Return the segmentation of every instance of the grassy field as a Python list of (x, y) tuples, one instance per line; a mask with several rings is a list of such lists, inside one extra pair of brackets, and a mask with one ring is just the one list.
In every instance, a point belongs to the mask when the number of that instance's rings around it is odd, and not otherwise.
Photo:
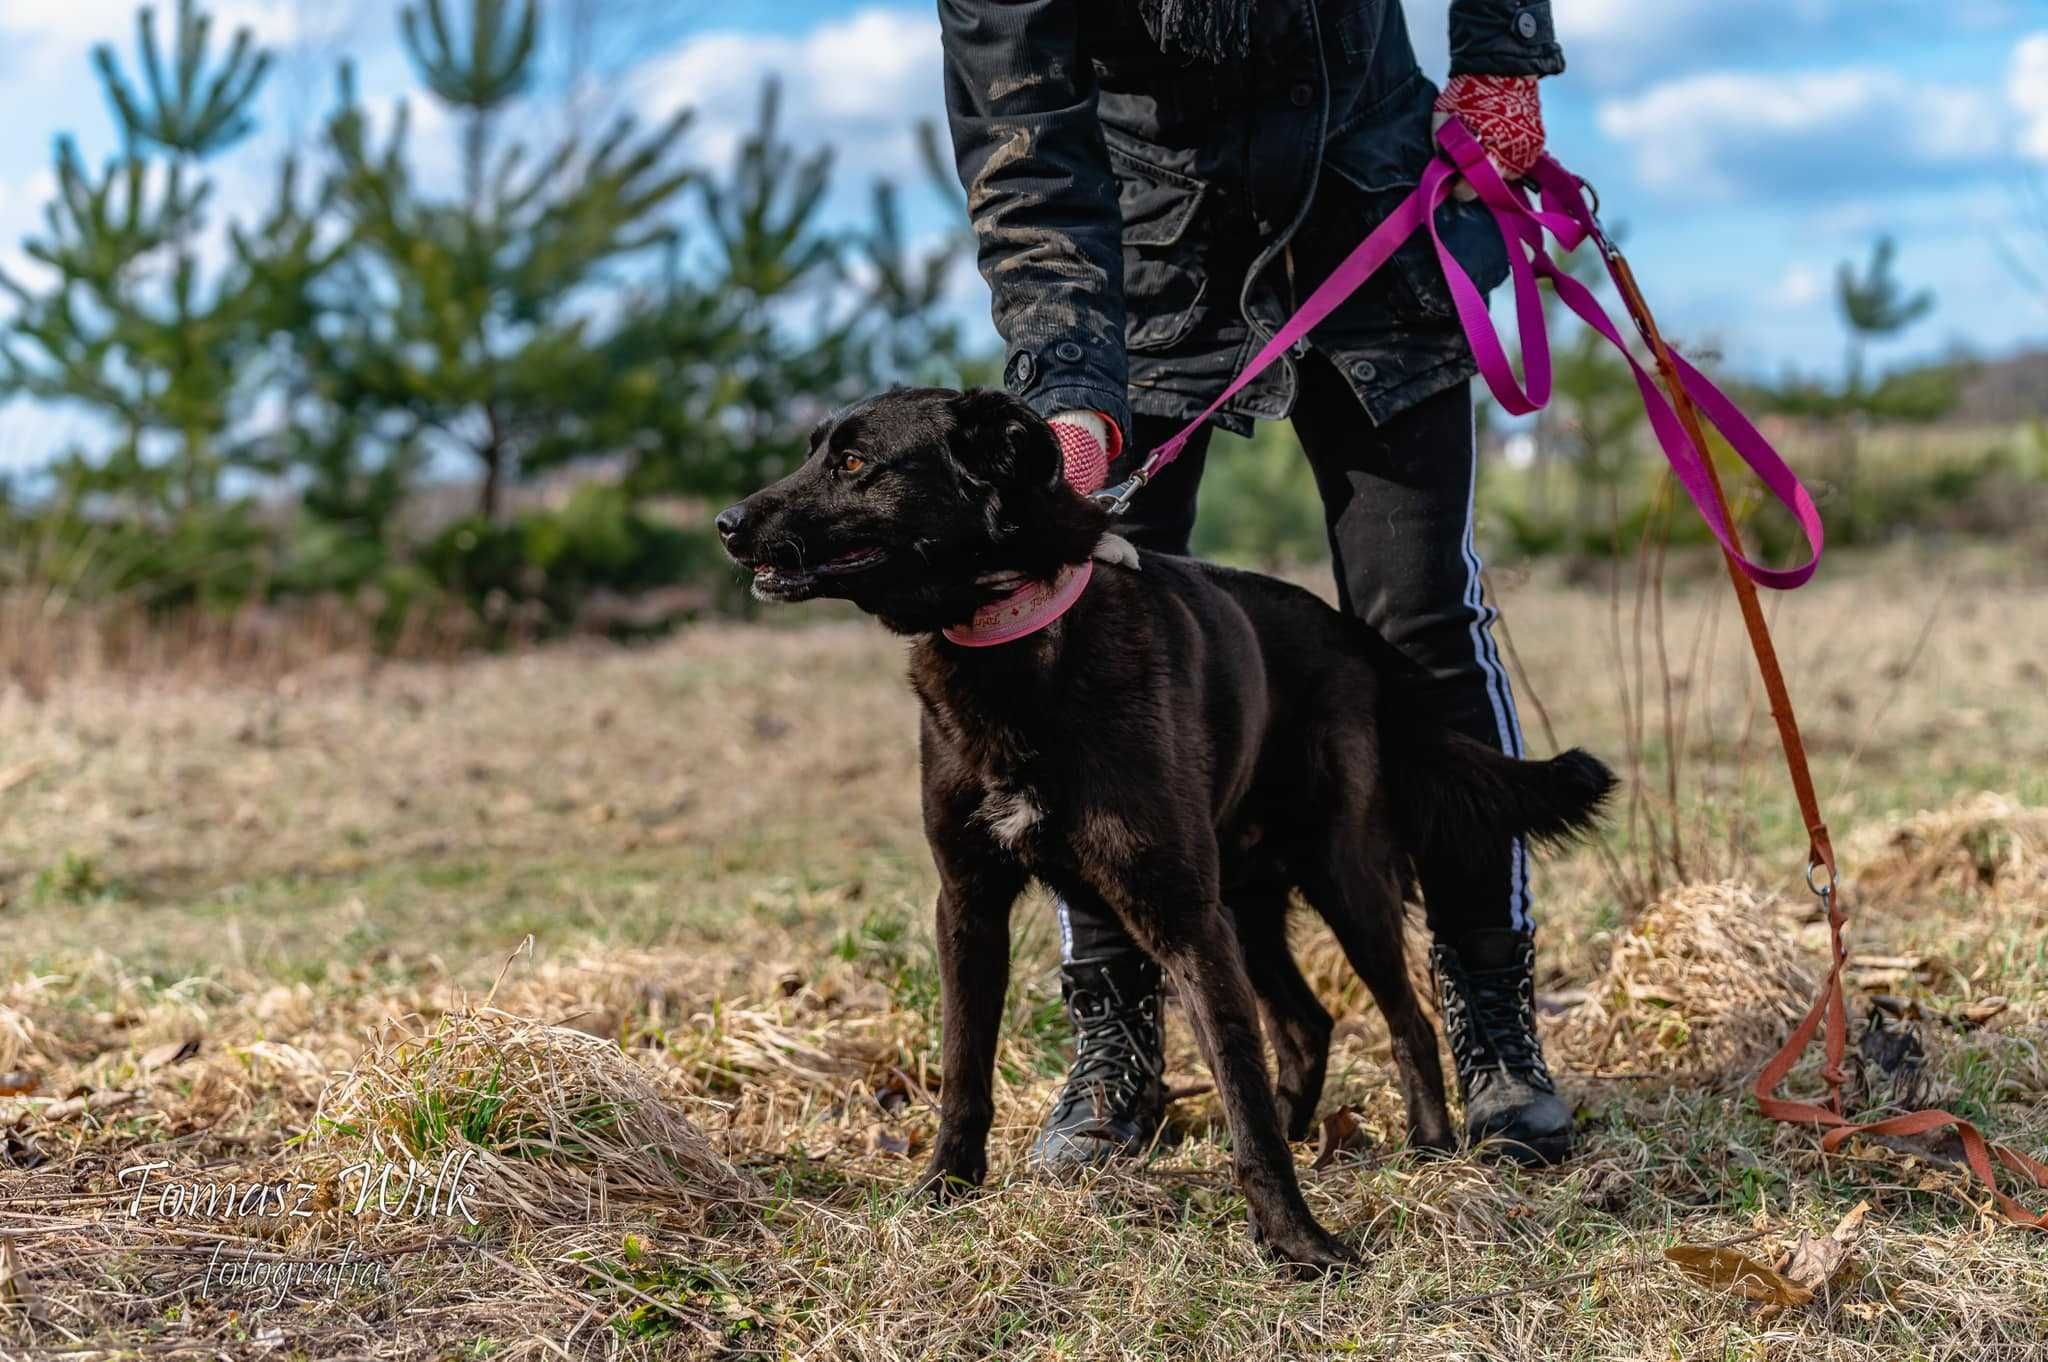
[[(80, 676), (36, 699), (0, 691), (0, 1094), (0, 1355), (771, 1356), (807, 1357), (2048, 1358), (2048, 1238), (2000, 1226), (1941, 1153), (1861, 1145), (1823, 1161), (1809, 1133), (1770, 1126), (1739, 1093), (1809, 994), (1825, 941), (1800, 884), (1802, 843), (1717, 565), (1670, 562), (1662, 595), (1539, 574), (1498, 578), (1532, 748), (1584, 742), (1632, 775), (1609, 838), (1544, 868), (1540, 976), (1549, 1042), (1580, 1116), (1583, 1154), (1563, 1171), (1524, 1172), (1403, 1152), (1382, 1029), (1320, 940), (1303, 937), (1315, 981), (1341, 1018), (1325, 1109), (1353, 1108), (1357, 1133), (1299, 1154), (1314, 1209), (1365, 1254), (1358, 1271), (1305, 1283), (1268, 1268), (1247, 1240), (1216, 1109), (1184, 1028), (1173, 1017), (1171, 1138), (1145, 1167), (1068, 1188), (1026, 1180), (1020, 1157), (1065, 1065), (1049, 912), (1021, 912), (989, 1189), (943, 1211), (904, 1198), (933, 1128), (938, 999), (926, 917), (934, 879), (915, 820), (913, 701), (900, 681), (901, 645), (862, 621), (818, 613), (702, 628), (640, 651), (574, 646), (438, 666), (325, 662), (273, 682)], [(1858, 1064), (1852, 1086), (1867, 1109), (1930, 1095), (2029, 1151), (2048, 1147), (2048, 572), (1987, 553), (1898, 551), (1833, 564), (1818, 585), (1776, 603), (1778, 627), (1852, 885), (1857, 1020), (1879, 995), (1926, 1051), (1925, 1066)], [(1778, 1311), (1679, 1274), (1666, 1248), (1729, 1243), (1765, 1262), (1870, 1203), (1849, 1262), (1813, 1303)], [(468, 1209), (358, 1207), (365, 1162), (467, 1155)], [(376, 1280), (299, 1284), (282, 1298), (217, 1273), (220, 1262), (371, 1262)], [(309, 1215), (235, 1215), (163, 1188), (303, 1182)]]

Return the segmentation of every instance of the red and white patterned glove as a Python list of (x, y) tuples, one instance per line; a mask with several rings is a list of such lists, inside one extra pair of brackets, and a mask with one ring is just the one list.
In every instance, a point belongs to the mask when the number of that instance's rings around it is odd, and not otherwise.
[[(1537, 77), (1461, 74), (1449, 79), (1436, 101), (1433, 130), (1455, 115), (1486, 150), (1492, 163), (1504, 179), (1511, 181), (1524, 177), (1545, 152), (1545, 136)], [(1461, 180), (1454, 191), (1459, 198), (1471, 200), (1477, 192)]]
[(1116, 426), (1100, 413), (1089, 411), (1069, 411), (1056, 414), (1049, 423), (1061, 449), (1065, 481), (1077, 492), (1085, 496), (1105, 486), (1110, 463), (1121, 449), (1121, 436)]

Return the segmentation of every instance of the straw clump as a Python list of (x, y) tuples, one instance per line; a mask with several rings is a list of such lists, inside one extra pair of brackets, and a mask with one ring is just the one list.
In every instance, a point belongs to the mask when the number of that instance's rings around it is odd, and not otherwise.
[(1777, 900), (1736, 881), (1685, 886), (1651, 905), (1615, 943), (1605, 974), (1592, 989), (1589, 1000), (1566, 1015), (1550, 1032), (1549, 1042), (1566, 1066), (1584, 1073), (1647, 1073), (1721, 1083), (1743, 1076), (1780, 1042), (1819, 984)]
[(1927, 902), (1935, 900), (1989, 898), (2003, 905), (2048, 910), (2048, 809), (2024, 805), (2007, 796), (1989, 791), (1967, 796), (1944, 810), (1920, 812), (1859, 836), (1850, 862), (1858, 895), (1874, 902)]
[(531, 1226), (586, 1221), (617, 1202), (645, 1205), (699, 1224), (712, 1207), (758, 1196), (760, 1183), (727, 1160), (685, 1111), (692, 1099), (674, 1077), (627, 1054), (614, 1040), (484, 1007), (391, 1025), (322, 1097), (317, 1124), (322, 1144), (402, 1163), (469, 1155), (479, 1215), (494, 1213)]

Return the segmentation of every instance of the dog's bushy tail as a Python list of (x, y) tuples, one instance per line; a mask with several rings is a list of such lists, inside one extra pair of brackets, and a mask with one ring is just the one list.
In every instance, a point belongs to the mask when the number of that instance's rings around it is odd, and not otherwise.
[(1455, 854), (1461, 849), (1501, 844), (1518, 836), (1541, 842), (1563, 842), (1591, 830), (1617, 781), (1605, 763), (1578, 747), (1543, 761), (1513, 758), (1460, 734), (1408, 719), (1386, 725), (1385, 777), (1396, 823), (1409, 854), (1418, 858), (1432, 854)]

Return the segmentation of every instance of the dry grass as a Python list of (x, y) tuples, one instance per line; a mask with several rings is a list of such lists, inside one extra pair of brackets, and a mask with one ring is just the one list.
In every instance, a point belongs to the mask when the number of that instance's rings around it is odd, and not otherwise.
[[(1026, 1180), (1019, 1159), (1065, 1062), (1046, 914), (1020, 912), (988, 1191), (942, 1210), (903, 1197), (934, 1130), (937, 999), (913, 781), (914, 725), (896, 643), (854, 622), (797, 629), (704, 628), (645, 652), (574, 647), (467, 664), (299, 669), (273, 685), (138, 688), (115, 676), (0, 701), (0, 1085), (31, 1088), (0, 1103), (0, 1355), (65, 1355), (1035, 1357), (2047, 1357), (2048, 1248), (1980, 1217), (1968, 1185), (1939, 1159), (1868, 1147), (1824, 1162), (1807, 1134), (1765, 1125), (1728, 1088), (1782, 1032), (1822, 956), (1797, 888), (1798, 841), (1727, 625), (1701, 610), (1719, 585), (1674, 586), (1673, 649), (1692, 710), (1681, 824), (1727, 881), (1673, 888), (1632, 918), (1590, 849), (1544, 868), (1543, 1021), (1581, 1122), (1582, 1156), (1556, 1173), (1415, 1160), (1402, 1150), (1382, 1028), (1338, 970), (1315, 972), (1340, 1018), (1326, 1105), (1355, 1108), (1365, 1134), (1351, 1155), (1304, 1177), (1317, 1213), (1366, 1251), (1358, 1272), (1311, 1284), (1272, 1271), (1248, 1243), (1212, 1096), (1175, 1102), (1169, 1139), (1146, 1165), (1069, 1188)], [(2048, 947), (2043, 947), (2043, 724), (2031, 632), (2010, 627), (2039, 585), (1967, 560), (1934, 576), (1897, 562), (1838, 574), (1784, 607), (1789, 658), (1855, 884), (1857, 985), (1917, 1014), (1933, 1095), (2022, 1147), (2048, 1146)], [(1605, 594), (1521, 580), (1502, 583), (1522, 660), (1560, 735), (1614, 752), (1623, 720), (1601, 667), (1614, 626)], [(1853, 1270), (1817, 1303), (1773, 1318), (1671, 1272), (1665, 1247), (1733, 1241), (1762, 1261), (1872, 1200)], [(122, 1170), (160, 1162), (153, 1184), (303, 1179), (317, 1190), (307, 1218), (134, 1214)], [(372, 1157), (428, 1164), (467, 1152), (475, 1217), (358, 1212), (347, 1170)], [(230, 1258), (383, 1263), (389, 1280), (333, 1291), (302, 1283), (281, 1305), (246, 1284), (202, 1290), (215, 1248)], [(1169, 1083), (1191, 1090), (1205, 1077), (1171, 1008)]]
[(645, 1203), (696, 1212), (702, 1205), (758, 1195), (760, 1185), (728, 1164), (681, 1108), (686, 1095), (674, 1071), (639, 1061), (611, 1039), (483, 1006), (415, 1023), (393, 1023), (322, 1096), (315, 1118), (319, 1146), (338, 1147), (350, 1156), (400, 1163), (473, 1153), (478, 1207), (536, 1227), (588, 1220), (612, 1202)]
[(2048, 898), (2048, 811), (2024, 807), (2007, 796), (1985, 792), (1945, 810), (1917, 812), (1860, 840), (1856, 888), (1864, 898), (1877, 901), (1944, 896), (1960, 899), (1978, 895), (2019, 910)]
[(1548, 1038), (1558, 1060), (1570, 1071), (1588, 1075), (1667, 1076), (1722, 1088), (1750, 1074), (1779, 1044), (1810, 1003), (1821, 981), (1810, 953), (1795, 938), (1786, 908), (1738, 882), (1685, 886), (1653, 904), (1617, 938), (1606, 972), (1590, 985), (1586, 1002), (1569, 1010)]

